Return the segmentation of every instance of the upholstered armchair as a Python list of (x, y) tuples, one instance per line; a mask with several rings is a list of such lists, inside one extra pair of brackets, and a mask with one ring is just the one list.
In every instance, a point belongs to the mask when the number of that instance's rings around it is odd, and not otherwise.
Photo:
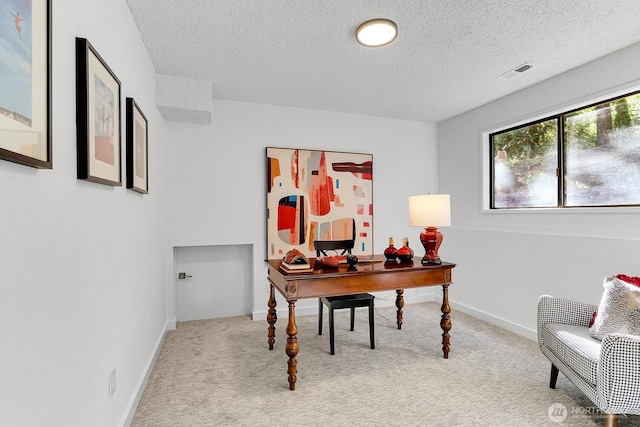
[(640, 336), (626, 333), (606, 333), (600, 342), (589, 333), (590, 321), (598, 306), (566, 299), (545, 295), (539, 298), (537, 315), (538, 341), (542, 352), (552, 363), (551, 370), (550, 387), (554, 389), (560, 371), (599, 408), (605, 416), (605, 427), (617, 427), (617, 414), (640, 414)]

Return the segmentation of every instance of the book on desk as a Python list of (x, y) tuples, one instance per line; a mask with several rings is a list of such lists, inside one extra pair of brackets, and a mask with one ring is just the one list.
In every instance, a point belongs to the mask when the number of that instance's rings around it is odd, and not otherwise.
[(314, 258), (305, 263), (287, 263), (286, 261), (282, 260), (279, 265), (280, 269), (287, 273), (300, 273), (313, 272), (314, 268)]

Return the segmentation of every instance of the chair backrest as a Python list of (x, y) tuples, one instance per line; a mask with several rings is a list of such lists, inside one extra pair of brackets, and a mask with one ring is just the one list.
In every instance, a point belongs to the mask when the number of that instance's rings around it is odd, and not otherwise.
[(327, 257), (327, 251), (343, 251), (337, 255), (351, 254), (351, 250), (354, 249), (356, 232), (355, 220), (351, 219), (350, 236), (346, 232), (339, 237), (351, 237), (351, 239), (341, 240), (314, 240), (314, 247), (316, 251), (316, 255), (318, 258), (321, 254)]
[(343, 251), (338, 255), (343, 255), (347, 253), (351, 253), (351, 249), (353, 249), (355, 242), (354, 240), (327, 240), (323, 241), (316, 240), (314, 243), (314, 247), (316, 251), (316, 255), (318, 258), (321, 254), (325, 256), (329, 255), (326, 251)]

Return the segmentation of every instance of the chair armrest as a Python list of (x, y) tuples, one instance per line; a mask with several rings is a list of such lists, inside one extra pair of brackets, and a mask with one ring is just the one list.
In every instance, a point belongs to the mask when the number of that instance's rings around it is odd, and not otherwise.
[(543, 326), (550, 323), (555, 323), (588, 327), (594, 311), (597, 309), (597, 305), (577, 301), (548, 295), (544, 295), (539, 298), (537, 312), (538, 341), (541, 346), (543, 344), (542, 335)]
[(606, 413), (621, 414), (640, 414), (640, 336), (615, 333), (610, 333), (603, 338), (597, 375), (597, 388), (598, 398), (603, 406), (601, 409)]

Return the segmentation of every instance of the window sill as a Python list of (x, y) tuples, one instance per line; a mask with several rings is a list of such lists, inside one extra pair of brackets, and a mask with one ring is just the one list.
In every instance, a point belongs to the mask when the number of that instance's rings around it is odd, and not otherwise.
[(640, 213), (640, 206), (626, 206), (622, 207), (575, 207), (559, 208), (555, 207), (551, 208), (520, 208), (498, 209), (493, 209), (483, 208), (481, 213), (484, 214), (636, 214)]

